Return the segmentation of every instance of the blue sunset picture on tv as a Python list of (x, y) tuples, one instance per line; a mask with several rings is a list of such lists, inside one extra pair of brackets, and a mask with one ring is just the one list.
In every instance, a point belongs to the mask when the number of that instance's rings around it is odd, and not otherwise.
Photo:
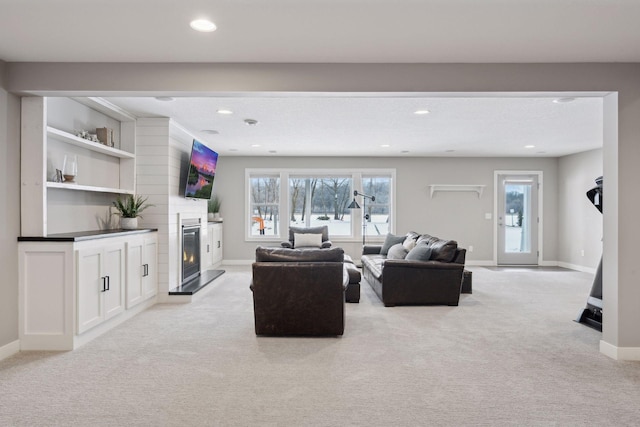
[(210, 199), (215, 175), (218, 155), (217, 153), (198, 141), (194, 139), (191, 155), (190, 164), (185, 193), (185, 197), (199, 198), (204, 199)]

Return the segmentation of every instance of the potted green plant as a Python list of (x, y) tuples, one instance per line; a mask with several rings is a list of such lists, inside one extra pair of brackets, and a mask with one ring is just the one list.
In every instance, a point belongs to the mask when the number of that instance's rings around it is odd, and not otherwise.
[(208, 208), (208, 219), (210, 220), (214, 220), (219, 219), (220, 216), (219, 212), (221, 204), (221, 200), (218, 196), (214, 194), (210, 199), (207, 204)]
[(138, 225), (137, 217), (141, 217), (141, 212), (154, 205), (146, 203), (148, 198), (144, 198), (140, 196), (127, 195), (123, 200), (120, 196), (112, 203), (116, 208), (121, 218), (121, 229), (136, 229)]

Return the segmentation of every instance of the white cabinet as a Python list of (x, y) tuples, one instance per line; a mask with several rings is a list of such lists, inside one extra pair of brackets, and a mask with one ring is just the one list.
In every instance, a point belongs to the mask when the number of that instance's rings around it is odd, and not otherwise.
[(127, 251), (127, 275), (126, 298), (126, 307), (128, 309), (156, 295), (158, 287), (157, 274), (157, 237), (155, 234), (150, 237), (138, 237), (130, 240), (126, 243)]
[(78, 304), (77, 311), (78, 315), (77, 330), (79, 334), (119, 314), (124, 311), (124, 272), (125, 246), (123, 242), (118, 242), (110, 245), (77, 250), (77, 288)]
[(19, 334), (21, 350), (71, 350), (91, 340), (154, 304), (157, 291), (157, 232), (150, 230), (127, 231), (108, 231), (88, 232), (88, 236), (81, 233), (68, 233), (43, 237), (19, 237)]
[[(21, 142), (21, 207), (22, 213), (21, 236), (46, 236), (50, 233), (85, 230), (95, 225), (95, 217), (103, 219), (105, 215), (104, 205), (108, 206), (116, 194), (135, 194), (135, 117), (99, 98), (24, 97), (22, 101)], [(99, 128), (111, 129), (115, 140), (114, 147), (75, 136), (76, 132), (82, 130), (94, 133)], [(77, 159), (77, 173), (72, 182), (57, 182), (57, 170), (62, 170), (65, 157)], [(78, 205), (82, 211), (82, 215), (73, 217)], [(94, 196), (85, 193), (95, 193), (103, 196)]]
[(223, 223), (210, 222), (208, 223), (207, 238), (207, 266), (217, 266), (223, 261)]

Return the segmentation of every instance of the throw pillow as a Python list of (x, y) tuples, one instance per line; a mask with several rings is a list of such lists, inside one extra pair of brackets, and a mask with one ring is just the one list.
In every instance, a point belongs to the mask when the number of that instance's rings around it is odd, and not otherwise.
[(427, 261), (430, 259), (432, 250), (429, 245), (425, 243), (421, 243), (416, 245), (406, 256), (405, 259), (409, 260), (420, 261)]
[(392, 246), (396, 244), (401, 243), (405, 240), (405, 236), (397, 236), (389, 233), (386, 237), (381, 249), (380, 254), (383, 255), (387, 255), (389, 250)]
[(390, 248), (387, 255), (387, 259), (405, 259), (406, 255), (407, 255), (407, 251), (403, 245), (402, 243), (398, 243)]
[(410, 236), (406, 237), (402, 244), (407, 251), (407, 252), (412, 250), (416, 245), (416, 241), (414, 237), (413, 236)]
[(322, 245), (322, 234), (301, 233), (294, 233), (294, 248), (307, 247), (315, 247), (320, 248)]

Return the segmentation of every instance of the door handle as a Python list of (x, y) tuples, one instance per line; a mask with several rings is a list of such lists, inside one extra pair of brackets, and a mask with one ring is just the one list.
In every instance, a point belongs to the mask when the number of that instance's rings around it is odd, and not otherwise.
[(110, 276), (107, 275), (106, 278), (106, 291), (109, 291), (110, 289)]
[(106, 292), (107, 289), (106, 284), (106, 277), (108, 276), (103, 276), (102, 278), (101, 276), (102, 283), (102, 287), (101, 292)]

